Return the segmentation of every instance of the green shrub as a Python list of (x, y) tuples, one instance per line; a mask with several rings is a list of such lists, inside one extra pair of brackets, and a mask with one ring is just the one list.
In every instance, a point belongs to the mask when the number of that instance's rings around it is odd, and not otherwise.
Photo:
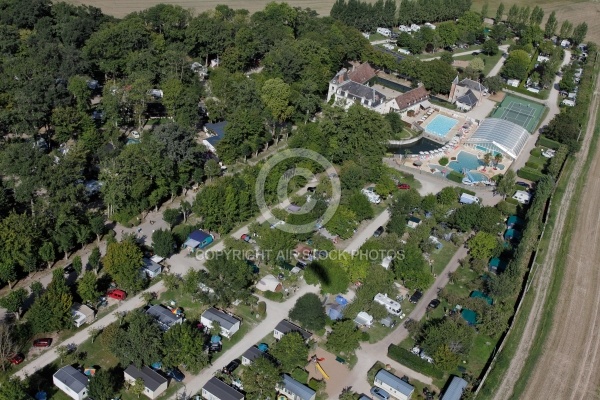
[(476, 192), (466, 189), (462, 188), (461, 188), (460, 187), (460, 192), (459, 196), (463, 193), (475, 196), (476, 194)]
[(264, 317), (266, 314), (266, 303), (263, 301), (261, 301), (257, 303), (257, 312), (260, 316)]
[(537, 145), (547, 147), (553, 149), (558, 149), (561, 144), (561, 143), (558, 142), (550, 139), (544, 136), (545, 135), (540, 135), (538, 139)]
[(263, 293), (263, 294), (265, 298), (273, 301), (277, 301), (279, 302), (283, 300), (283, 293), (281, 292), (277, 292), (267, 291)]
[(369, 370), (367, 373), (367, 379), (370, 385), (373, 386), (374, 384), (374, 380), (375, 376), (379, 370), (384, 369), (385, 369), (386, 365), (379, 361), (377, 361)]
[(537, 157), (541, 157), (542, 153), (541, 149), (537, 148), (535, 148), (531, 150), (530, 154), (533, 156)]
[(388, 347), (388, 356), (392, 359), (407, 367), (436, 379), (442, 379), (444, 375), (443, 371), (439, 370), (434, 365), (423, 360), (418, 356), (403, 348), (393, 344)]
[(521, 178), (536, 182), (543, 176), (541, 172), (537, 170), (527, 166), (522, 168), (517, 171), (517, 176)]
[(461, 183), (462, 183), (463, 175), (455, 171), (451, 171), (447, 176), (446, 174), (447, 179), (448, 179), (454, 182)]
[(540, 170), (542, 166), (539, 164), (532, 161), (527, 161), (525, 164), (525, 166), (530, 168)]
[(510, 197), (506, 199), (505, 202), (518, 206), (520, 204), (517, 200), (512, 198), (513, 197)]
[(308, 380), (309, 374), (306, 370), (298, 368), (295, 368), (292, 372), (291, 377), (304, 384), (306, 384)]
[(446, 166), (449, 162), (449, 161), (447, 157), (442, 157), (441, 159), (440, 157), (439, 164), (442, 166)]

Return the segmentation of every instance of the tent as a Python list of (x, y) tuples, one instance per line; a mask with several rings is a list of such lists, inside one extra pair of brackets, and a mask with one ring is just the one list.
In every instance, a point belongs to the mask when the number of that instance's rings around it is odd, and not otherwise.
[(221, 341), (221, 337), (218, 335), (213, 335), (211, 338), (211, 343), (220, 343)]
[(464, 320), (470, 325), (476, 325), (477, 321), (477, 313), (471, 310), (467, 309), (462, 309), (461, 311), (461, 315)]
[(340, 305), (335, 303), (336, 304), (330, 304), (326, 306), (326, 310), (328, 317), (332, 320), (338, 320), (342, 318), (342, 312), (344, 307)]
[(336, 303), (341, 305), (344, 306), (348, 304), (348, 300), (346, 299), (342, 296), (341, 295), (337, 295), (335, 299)]
[(489, 263), (489, 269), (493, 272), (503, 272), (506, 268), (508, 263), (504, 260), (499, 259), (501, 258), (492, 258)]
[(493, 305), (493, 299), (487, 296), (482, 292), (480, 291), (473, 291), (470, 295), (471, 298), (480, 298), (486, 301), (489, 305)]

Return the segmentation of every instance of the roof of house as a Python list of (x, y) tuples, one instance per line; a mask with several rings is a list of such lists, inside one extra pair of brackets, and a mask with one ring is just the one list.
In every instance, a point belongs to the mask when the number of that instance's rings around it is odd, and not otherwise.
[(152, 391), (156, 390), (163, 384), (167, 382), (167, 379), (158, 373), (147, 366), (143, 366), (141, 370), (131, 364), (126, 369), (124, 373), (135, 379), (141, 378), (144, 382), (145, 387)]
[(505, 154), (514, 159), (518, 157), (530, 136), (527, 130), (514, 122), (498, 118), (486, 118), (479, 126), (473, 135), (465, 143), (474, 145), (483, 144), (492, 144)]
[(282, 319), (275, 328), (276, 331), (284, 334), (292, 332), (297, 332), (303, 336), (304, 340), (308, 340), (313, 335), (310, 332), (301, 328), (297, 325), (292, 323), (286, 319)]
[(304, 400), (308, 400), (312, 398), (316, 393), (314, 390), (303, 384), (297, 381), (290, 376), (285, 373), (282, 377), (282, 386), (288, 391), (296, 395), (299, 399)]
[(88, 377), (78, 370), (73, 367), (69, 365), (60, 369), (53, 375), (56, 379), (64, 384), (76, 393), (80, 392), (87, 387), (88, 383)]
[(450, 384), (446, 390), (440, 400), (460, 400), (464, 390), (468, 385), (467, 381), (459, 377), (454, 376)]
[(412, 216), (407, 220), (410, 222), (412, 222), (417, 223), (417, 224), (421, 222), (421, 219), (420, 219), (416, 217)]
[(457, 102), (459, 102), (466, 105), (471, 107), (476, 105), (478, 101), (477, 97), (471, 89), (469, 89), (465, 94), (457, 99)]
[(263, 355), (263, 352), (259, 350), (256, 346), (253, 346), (248, 349), (242, 354), (242, 357), (248, 359), (249, 361), (253, 361)]
[(413, 105), (428, 99), (429, 98), (429, 94), (423, 85), (418, 87), (400, 95), (395, 98), (395, 100), (400, 110), (403, 110)]
[(244, 398), (244, 395), (232, 387), (215, 377), (213, 377), (201, 388), (205, 391), (210, 393), (216, 397), (222, 400), (240, 400)]
[(146, 270), (152, 272), (160, 272), (162, 267), (161, 266), (161, 265), (152, 260), (147, 258), (143, 258), (144, 268)]
[(408, 397), (412, 394), (414, 390), (413, 386), (407, 383), (400, 378), (385, 370), (386, 369), (381, 369), (376, 374), (375, 378), (379, 380), (403, 394)]
[(469, 88), (469, 89), (481, 92), (484, 92), (488, 90), (488, 89), (479, 82), (466, 78), (462, 80), (456, 85), (463, 87)]
[(86, 316), (87, 317), (93, 317), (95, 314), (94, 310), (87, 306), (76, 302), (75, 301), (72, 305), (71, 310), (73, 312), (78, 312)]
[(384, 95), (380, 92), (368, 86), (352, 81), (348, 81), (340, 86), (338, 90), (347, 93), (345, 97), (348, 97), (356, 99), (364, 99), (373, 103), (370, 105), (374, 107), (380, 104), (386, 99)]
[(234, 326), (240, 322), (238, 319), (215, 308), (211, 307), (205, 311), (202, 315), (202, 317), (211, 321), (215, 321), (219, 323), (222, 328), (229, 330)]
[(360, 311), (354, 320), (354, 322), (360, 325), (371, 325), (373, 322), (373, 317), (369, 314), (363, 311)]
[(376, 76), (376, 70), (372, 67), (371, 67), (369, 63), (364, 63), (356, 65), (356, 62), (348, 72), (348, 78), (353, 81), (361, 84), (365, 83)]
[(164, 326), (169, 327), (176, 323), (180, 319), (172, 311), (161, 305), (151, 305), (145, 312), (155, 318), (160, 325)]

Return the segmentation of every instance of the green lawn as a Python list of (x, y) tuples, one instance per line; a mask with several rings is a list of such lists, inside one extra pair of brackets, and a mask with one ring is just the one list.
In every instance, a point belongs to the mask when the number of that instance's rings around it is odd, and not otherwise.
[(382, 35), (378, 33), (371, 33), (368, 40), (371, 42), (383, 40), (389, 39), (387, 37)]
[(457, 251), (458, 247), (451, 242), (442, 241), (443, 245), (441, 250), (436, 250), (432, 253), (433, 265), (433, 271), (437, 276), (442, 272), (448, 263)]
[[(386, 336), (394, 330), (384, 326), (378, 321), (374, 321), (374, 323), (372, 327), (368, 329), (369, 339), (369, 343), (375, 343), (381, 340)], [(396, 318), (397, 324), (403, 323), (401, 319)]]
[(471, 54), (467, 55), (459, 56), (453, 58), (457, 60), (470, 61), (477, 57), (482, 59), (485, 65), (482, 74), (487, 75), (498, 62), (502, 56), (502, 52), (499, 51), (496, 55), (492, 56), (486, 55), (481, 53), (475, 56)]

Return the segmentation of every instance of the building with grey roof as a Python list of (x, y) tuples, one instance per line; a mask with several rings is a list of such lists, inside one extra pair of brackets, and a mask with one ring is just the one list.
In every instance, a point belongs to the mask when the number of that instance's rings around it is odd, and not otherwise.
[(78, 370), (69, 365), (58, 370), (53, 376), (53, 383), (57, 387), (71, 398), (75, 400), (82, 400), (88, 396), (87, 389), (88, 381), (89, 383), (88, 377)]
[(140, 370), (131, 363), (124, 372), (124, 380), (132, 384), (134, 384), (137, 379), (141, 379), (144, 383), (144, 390), (143, 394), (151, 399), (155, 399), (163, 393), (167, 389), (168, 383), (167, 379), (152, 369), (144, 365)]
[(381, 388), (387, 392), (394, 397), (400, 400), (408, 400), (412, 395), (414, 391), (414, 387), (395, 375), (384, 369), (380, 369), (377, 373), (374, 380), (374, 385)]
[(252, 364), (253, 361), (258, 358), (262, 357), (264, 353), (257, 348), (256, 346), (252, 346), (247, 350), (243, 353), (241, 358), (242, 364), (246, 366)]
[(470, 138), (465, 143), (465, 144), (483, 152), (495, 154), (500, 153), (504, 156), (512, 160), (516, 160), (527, 142), (530, 136), (529, 132), (521, 126), (510, 121), (498, 118), (486, 118), (480, 125)]
[(221, 334), (226, 337), (229, 338), (238, 331), (241, 325), (241, 321), (233, 316), (217, 309), (213, 307), (211, 307), (204, 312), (201, 316), (201, 323), (208, 327), (212, 327), (212, 322), (218, 322), (221, 328)]
[(467, 381), (457, 376), (453, 376), (450, 384), (442, 396), (440, 400), (460, 400), (462, 396), (464, 390), (468, 385)]
[(312, 337), (312, 333), (307, 331), (295, 324), (285, 319), (279, 322), (275, 328), (273, 334), (276, 339), (279, 340), (286, 334), (292, 332), (298, 332), (304, 339), (306, 341)]
[(202, 388), (201, 393), (203, 399), (210, 400), (242, 400), (245, 398), (244, 395), (234, 388), (228, 385), (224, 382), (213, 376)]
[(163, 331), (166, 331), (176, 324), (181, 324), (184, 318), (180, 315), (175, 315), (172, 311), (161, 305), (151, 305), (145, 312), (153, 317), (154, 317)]
[(314, 400), (316, 397), (316, 392), (309, 387), (294, 379), (290, 376), (286, 374), (283, 374), (281, 383), (277, 387), (278, 391), (288, 397), (288, 399), (295, 400)]

